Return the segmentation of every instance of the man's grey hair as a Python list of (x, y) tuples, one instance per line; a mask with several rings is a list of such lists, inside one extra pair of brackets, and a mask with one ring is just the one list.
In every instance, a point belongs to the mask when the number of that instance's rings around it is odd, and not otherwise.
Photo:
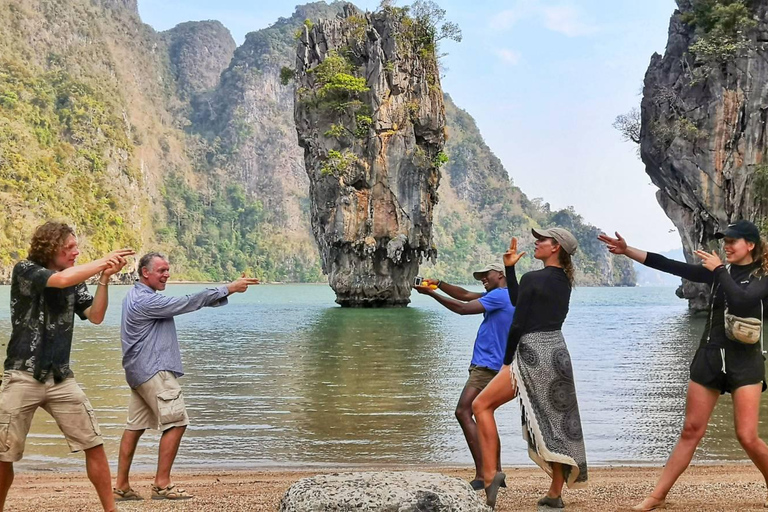
[(155, 258), (159, 258), (167, 262), (167, 258), (162, 254), (158, 252), (149, 252), (141, 257), (138, 264), (138, 270), (139, 276), (143, 275), (141, 269), (146, 268), (151, 271), (153, 267), (152, 263)]

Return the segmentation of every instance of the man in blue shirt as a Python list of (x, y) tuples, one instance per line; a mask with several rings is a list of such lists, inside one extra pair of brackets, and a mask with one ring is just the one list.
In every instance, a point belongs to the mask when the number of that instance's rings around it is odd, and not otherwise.
[[(475, 279), (481, 281), (486, 291), (485, 293), (472, 292), (460, 287), (437, 280), (426, 279), (428, 285), (415, 287), (418, 292), (432, 297), (449, 310), (462, 315), (483, 314), (484, 318), (478, 330), (474, 346), (473, 355), (469, 371), (469, 377), (462, 391), (455, 413), (463, 431), (476, 467), (475, 479), (471, 483), (474, 490), (481, 490), (484, 486), (482, 472), (482, 461), (476, 425), (472, 412), (472, 402), (500, 370), (503, 363), (508, 332), (512, 323), (515, 308), (510, 302), (503, 265), (496, 263), (492, 263), (472, 274)], [(444, 296), (431, 289), (430, 285), (435, 286), (451, 298)]]
[(208, 307), (225, 305), (229, 295), (246, 291), (249, 285), (258, 284), (258, 280), (243, 277), (231, 283), (182, 297), (170, 297), (157, 293), (165, 289), (169, 274), (169, 262), (161, 254), (153, 252), (143, 256), (138, 265), (139, 280), (124, 298), (122, 308), (121, 334), (123, 365), (131, 391), (127, 425), (121, 440), (116, 487), (112, 490), (117, 501), (143, 499), (130, 487), (129, 472), (138, 441), (146, 429), (156, 429), (162, 431), (159, 449), (158, 465), (152, 490), (152, 499), (186, 499), (194, 497), (183, 489), (178, 488), (171, 482), (170, 473), (182, 437), (189, 422), (183, 397), (177, 378), (183, 375), (180, 350), (174, 322), (175, 316)]

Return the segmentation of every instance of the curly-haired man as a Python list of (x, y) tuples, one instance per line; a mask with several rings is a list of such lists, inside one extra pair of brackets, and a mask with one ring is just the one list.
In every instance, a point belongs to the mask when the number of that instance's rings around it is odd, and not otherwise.
[[(83, 265), (74, 265), (79, 252), (77, 239), (71, 227), (60, 222), (47, 222), (37, 228), (32, 238), (27, 258), (16, 264), (12, 272), (11, 291), (11, 310), (12, 332), (8, 347), (0, 393), (0, 510), (2, 510), (14, 476), (13, 463), (22, 458), (25, 443), (35, 411), (40, 406), (53, 416), (64, 435), (72, 452), (84, 451), (88, 476), (95, 487), (105, 511), (115, 511), (109, 467), (98, 425), (89, 401), (75, 380), (69, 365), (75, 313), (82, 319), (98, 325), (103, 321), (108, 303), (107, 287), (110, 276), (122, 269), (126, 262), (124, 258), (135, 253), (128, 249), (115, 251), (100, 259)], [(101, 272), (95, 297), (89, 293), (84, 281)]]

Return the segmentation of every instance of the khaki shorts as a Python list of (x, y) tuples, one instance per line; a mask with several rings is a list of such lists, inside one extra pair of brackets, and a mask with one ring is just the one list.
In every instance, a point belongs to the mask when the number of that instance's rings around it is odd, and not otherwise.
[(142, 430), (151, 429), (163, 431), (173, 427), (179, 427), (188, 425), (189, 421), (181, 389), (175, 375), (168, 371), (160, 371), (149, 380), (131, 391), (128, 411), (127, 430)]
[(15, 462), (22, 459), (26, 440), (34, 414), (38, 407), (42, 407), (54, 418), (65, 437), (71, 451), (76, 452), (89, 449), (103, 444), (99, 427), (92, 407), (85, 394), (73, 377), (56, 384), (51, 374), (44, 384), (36, 380), (30, 372), (14, 370), (4, 372), (0, 392), (0, 462)]
[(498, 373), (498, 371), (483, 367), (471, 365), (469, 369), (469, 377), (464, 387), (474, 388), (482, 391)]

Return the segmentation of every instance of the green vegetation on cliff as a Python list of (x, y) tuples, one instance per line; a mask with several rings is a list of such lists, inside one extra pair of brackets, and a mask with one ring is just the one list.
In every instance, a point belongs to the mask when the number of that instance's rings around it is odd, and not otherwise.
[[(41, 217), (56, 218), (65, 213), (77, 226), (88, 226), (89, 246), (96, 252), (107, 252), (117, 245), (136, 245), (138, 237), (125, 222), (130, 210), (120, 200), (118, 192), (121, 181), (127, 185), (137, 183), (138, 171), (127, 163), (133, 148), (121, 119), (117, 116), (107, 94), (73, 78), (63, 69), (35, 75), (18, 62), (0, 62), (0, 145), (2, 152), (0, 159), (0, 192), (7, 203), (33, 205)], [(16, 218), (4, 218), (0, 248), (0, 264), (9, 266), (25, 246), (28, 226), (18, 222)]]
[(691, 45), (690, 49), (693, 54), (706, 60), (711, 60), (723, 62), (732, 57), (747, 46), (745, 35), (747, 31), (755, 27), (757, 23), (754, 19), (754, 7), (757, 2), (752, 0), (691, 0), (690, 9), (682, 13), (682, 21), (695, 28), (698, 40)]

